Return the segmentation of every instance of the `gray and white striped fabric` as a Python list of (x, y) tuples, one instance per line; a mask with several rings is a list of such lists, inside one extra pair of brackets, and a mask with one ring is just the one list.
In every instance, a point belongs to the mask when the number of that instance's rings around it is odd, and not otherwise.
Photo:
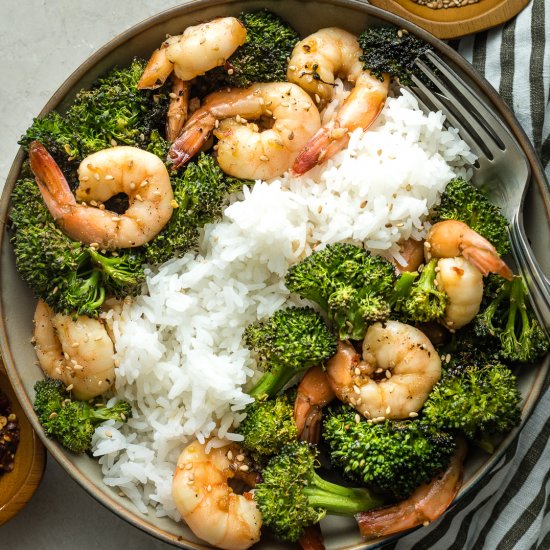
[[(446, 514), (444, 519), (418, 530), (383, 548), (394, 550), (468, 550), (472, 549), (507, 550), (550, 550), (550, 379), (547, 379), (536, 407), (519, 435), (492, 471), (480, 483), (477, 489), (468, 495)], [(515, 18), (498, 28), (451, 43), (492, 84), (515, 114), (532, 142), (550, 180), (550, 39), (550, 3), (543, 0), (534, 0)]]

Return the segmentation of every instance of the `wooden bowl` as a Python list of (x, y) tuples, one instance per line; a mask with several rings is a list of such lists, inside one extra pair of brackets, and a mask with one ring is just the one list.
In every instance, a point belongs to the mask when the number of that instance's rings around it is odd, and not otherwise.
[(497, 26), (509, 20), (526, 7), (530, 0), (481, 0), (476, 3), (463, 6), (444, 9), (435, 9), (417, 3), (412, 0), (370, 0), (370, 4), (381, 8), (405, 18), (442, 39), (458, 38)]
[(5, 523), (19, 512), (31, 499), (43, 477), (46, 461), (46, 452), (44, 446), (30, 424), (18, 400), (0, 359), (0, 388), (8, 397), (10, 401), (12, 412), (16, 414), (19, 422), (20, 434), (20, 441), (14, 458), (14, 470), (0, 474), (0, 525)]

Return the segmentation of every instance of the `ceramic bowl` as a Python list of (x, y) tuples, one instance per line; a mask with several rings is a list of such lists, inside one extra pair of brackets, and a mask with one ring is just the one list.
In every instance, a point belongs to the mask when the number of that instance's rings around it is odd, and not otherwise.
[[(548, 247), (550, 202), (541, 166), (526, 136), (512, 114), (489, 84), (452, 49), (431, 35), (405, 20), (356, 0), (280, 1), (275, 0), (247, 1), (199, 0), (168, 10), (141, 23), (120, 35), (95, 53), (71, 75), (45, 106), (42, 115), (53, 109), (63, 110), (72, 100), (79, 89), (89, 86), (99, 75), (115, 65), (124, 65), (134, 56), (148, 57), (168, 34), (179, 34), (188, 26), (217, 16), (236, 15), (243, 11), (266, 7), (284, 17), (304, 36), (325, 26), (339, 26), (357, 34), (368, 25), (394, 24), (415, 33), (428, 42), (483, 96), (516, 137), (528, 158), (533, 172), (533, 180), (526, 206), (529, 210), (528, 229), (535, 250), (542, 259)], [(185, 525), (165, 518), (157, 518), (152, 511), (148, 514), (141, 514), (128, 499), (120, 497), (117, 492), (103, 484), (99, 464), (86, 455), (75, 456), (66, 452), (55, 443), (44, 436), (32, 409), (33, 385), (42, 375), (30, 343), (35, 302), (31, 293), (18, 276), (7, 230), (0, 235), (1, 271), (1, 344), (8, 373), (21, 403), (49, 451), (65, 470), (95, 498), (122, 518), (158, 538), (184, 548), (208, 548), (205, 544), (197, 540)], [(374, 548), (380, 545), (380, 541), (364, 543), (353, 520), (332, 517), (323, 522), (323, 530), (328, 548)], [(482, 476), (490, 470), (517, 434), (517, 429), (502, 442), (493, 456), (471, 453), (466, 465), (464, 483), (457, 500), (473, 489)], [(523, 397), (523, 417), (524, 421), (535, 404), (548, 366), (547, 361), (538, 367), (521, 371), (520, 384)], [(19, 152), (9, 174), (0, 205), (0, 219), (6, 220), (9, 206), (9, 195), (20, 170), (23, 154)], [(285, 545), (263, 537), (257, 548), (284, 549)]]

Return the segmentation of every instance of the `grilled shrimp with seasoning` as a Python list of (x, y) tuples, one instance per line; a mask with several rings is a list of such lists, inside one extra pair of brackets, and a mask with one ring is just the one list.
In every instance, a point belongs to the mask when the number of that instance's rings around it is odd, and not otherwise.
[(473, 320), (479, 311), (483, 295), (483, 277), (479, 270), (464, 258), (459, 256), (455, 258), (443, 258), (438, 261), (436, 280), (438, 284), (438, 288), (446, 293), (448, 297), (448, 301), (443, 318), (439, 320), (448, 328), (452, 330), (458, 330)]
[[(260, 179), (267, 180), (281, 175), (290, 168), (298, 153), (309, 139), (320, 128), (320, 116), (317, 108), (308, 94), (297, 85), (290, 83), (259, 83), (244, 89), (232, 88), (210, 94), (200, 108), (194, 112), (185, 125), (180, 135), (172, 145), (169, 154), (176, 168), (186, 164), (202, 147), (212, 132), (218, 138), (217, 149), (217, 160), (224, 173), (244, 179)], [(271, 127), (262, 131), (257, 122), (261, 119), (268, 119), (273, 123)]]
[(163, 85), (172, 72), (183, 81), (188, 81), (216, 67), (224, 64), (237, 48), (246, 42), (246, 30), (243, 24), (237, 19), (233, 17), (215, 18), (208, 22), (186, 28), (184, 32), (180, 35), (168, 37), (152, 55), (138, 83), (138, 89), (155, 89)]
[(363, 351), (362, 358), (348, 341), (339, 342), (337, 353), (326, 364), (329, 381), (338, 398), (352, 406), (365, 417), (373, 421), (387, 419), (394, 420), (415, 417), (425, 402), (430, 391), (441, 376), (441, 363), (439, 355), (426, 335), (415, 327), (396, 321), (387, 321), (383, 323), (377, 322), (369, 327), (363, 342)]
[(287, 76), (288, 80), (297, 84), (317, 99), (322, 106), (333, 98), (335, 78), (343, 78), (353, 85), (353, 89), (338, 110), (334, 119), (322, 128), (311, 138), (297, 157), (292, 167), (292, 174), (302, 175), (317, 165), (323, 163), (348, 145), (350, 133), (359, 128), (365, 130), (376, 120), (384, 105), (388, 95), (390, 78), (386, 75), (379, 79), (363, 68), (363, 64), (360, 59), (362, 52), (356, 37), (352, 34), (340, 28), (332, 27), (319, 30), (300, 42), (294, 47), (288, 67)]
[(44, 301), (39, 300), (34, 314), (34, 346), (41, 368), (48, 377), (61, 380), (77, 400), (88, 400), (105, 392), (113, 385), (115, 378), (114, 346), (102, 321), (85, 316), (72, 317), (54, 312)]
[(452, 503), (462, 484), (463, 472), (463, 463), (467, 450), (467, 446), (464, 440), (459, 440), (457, 448), (446, 471), (434, 477), (429, 483), (420, 485), (410, 497), (395, 505), (360, 513), (355, 516), (362, 536), (369, 540), (400, 532), (422, 525), (427, 525), (441, 516)]
[[(46, 205), (56, 222), (70, 238), (103, 249), (131, 248), (143, 245), (156, 236), (171, 218), (174, 206), (174, 198), (169, 175), (164, 163), (155, 155), (138, 148), (126, 146), (114, 147), (97, 152), (85, 158), (78, 168), (79, 184), (74, 197), (62, 172), (52, 157), (41, 143), (33, 141), (29, 149), (30, 165)], [(127, 194), (130, 206), (122, 215), (105, 209), (101, 203), (120, 193)]]
[(466, 224), (456, 220), (446, 220), (434, 224), (429, 230), (424, 243), (426, 259), (437, 258), (451, 258), (462, 256), (471, 263), (485, 276), (491, 273), (495, 273), (509, 280), (513, 277), (512, 271), (501, 258), (492, 244)]
[(262, 516), (251, 493), (237, 494), (233, 491), (228, 482), (232, 478), (243, 478), (250, 483), (250, 470), (247, 460), (237, 445), (231, 445), (221, 448), (213, 448), (207, 454), (204, 445), (195, 440), (183, 450), (178, 459), (172, 486), (172, 495), (179, 513), (195, 535), (218, 548), (230, 550), (239, 550), (248, 548), (259, 541), (262, 522)]

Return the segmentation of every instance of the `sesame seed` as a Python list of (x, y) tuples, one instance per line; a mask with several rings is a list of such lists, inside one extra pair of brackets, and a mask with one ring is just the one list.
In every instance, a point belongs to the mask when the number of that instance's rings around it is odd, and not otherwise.
[(448, 353), (445, 357), (445, 362), (448, 363), (451, 361), (451, 355), (449, 354)]
[(212, 490), (212, 486), (209, 484), (207, 487), (207, 492), (211, 492)]
[(66, 391), (71, 391), (74, 387), (73, 383), (72, 385), (71, 383), (70, 385), (66, 387)]
[(358, 425), (359, 424), (361, 419), (359, 414), (356, 414), (355, 417), (355, 421)]
[(187, 463), (185, 467), (186, 470), (191, 470), (193, 468), (193, 464), (191, 463)]
[(115, 139), (111, 139), (110, 143), (112, 147), (113, 146), (114, 147), (118, 145)]
[(261, 155), (260, 158), (261, 161), (265, 161), (263, 162), (270, 160), (268, 159), (270, 158), (265, 155)]
[(388, 406), (385, 411), (386, 415), (390, 415), (391, 413), (391, 408), (392, 407)]
[(384, 370), (384, 369), (380, 367), (381, 368), (377, 368), (375, 371), (376, 374), (379, 374), (383, 372)]
[(48, 418), (51, 419), (56, 418), (58, 415), (58, 413), (54, 411), (54, 412), (51, 413)]
[(109, 438), (112, 438), (113, 435), (111, 431), (105, 431), (105, 435)]
[(229, 460), (232, 460), (233, 458), (233, 454), (231, 450), (229, 450), (226, 455)]
[(94, 172), (93, 176), (96, 181), (99, 181), (100, 179), (100, 178), (99, 174), (95, 173)]
[(360, 388), (356, 385), (353, 386), (354, 391), (356, 394), (360, 394)]
[(63, 353), (65, 359), (68, 360), (70, 359), (70, 357), (68, 353), (66, 352)]
[(245, 472), (249, 470), (249, 466), (245, 464), (244, 464), (239, 467), (240, 472), (241, 471), (244, 471)]
[(240, 454), (236, 456), (236, 460), (240, 462), (244, 461), (244, 455)]
[(79, 347), (80, 343), (76, 341), (72, 343), (71, 346), (71, 347), (75, 348)]
[(360, 375), (361, 373), (361, 371), (357, 366), (354, 371), (356, 375)]
[(234, 70), (233, 68), (229, 68), (227, 72), (228, 75), (230, 75), (234, 74)]
[(141, 202), (143, 202), (143, 198), (138, 194), (136, 194), (135, 197), (135, 199)]
[(170, 94), (169, 92), (169, 97), (172, 99), (176, 99), (178, 98), (177, 94), (176, 94), (172, 92)]
[(386, 370), (385, 373), (385, 375), (387, 379), (391, 378), (392, 374), (390, 371), (391, 370)]
[(410, 418), (414, 418), (418, 417), (418, 413), (416, 412), (410, 412), (409, 415)]
[(149, 182), (146, 178), (140, 185), (141, 188), (143, 188), (147, 186), (148, 184), (149, 186)]

